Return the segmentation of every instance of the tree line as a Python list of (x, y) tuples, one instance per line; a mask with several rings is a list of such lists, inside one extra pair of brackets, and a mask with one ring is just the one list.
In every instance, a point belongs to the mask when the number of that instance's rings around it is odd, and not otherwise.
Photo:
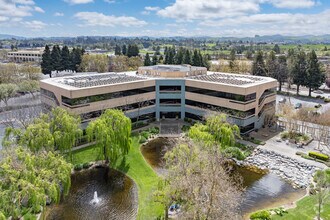
[(299, 93), (300, 86), (304, 86), (309, 88), (309, 96), (311, 96), (311, 91), (319, 88), (325, 81), (326, 76), (324, 70), (322, 66), (319, 62), (316, 54), (314, 50), (307, 54), (301, 50), (297, 51), (293, 49), (289, 49), (287, 55), (276, 56), (274, 50), (267, 54), (265, 54), (261, 51), (257, 52), (254, 58), (251, 71), (252, 75), (265, 76), (273, 77), (279, 81), (279, 92), (281, 90), (283, 83), (287, 82), (289, 85), (294, 84), (297, 86), (297, 96)]
[(39, 67), (35, 67), (28, 64), (27, 65), (5, 64), (0, 64), (0, 101), (4, 101), (5, 107), (8, 107), (8, 101), (12, 98), (16, 96), (20, 93), (30, 93), (34, 98), (35, 92), (39, 91), (39, 82), (38, 82), (40, 78), (41, 72)]
[(68, 47), (67, 46), (63, 46), (63, 48), (60, 48), (59, 45), (54, 45), (51, 51), (48, 45), (46, 45), (45, 48), (44, 52), (42, 56), (41, 68), (43, 74), (51, 76), (51, 72), (54, 71), (63, 71), (65, 70), (78, 71), (78, 69), (82, 60), (82, 57), (85, 52), (85, 50), (78, 47), (76, 49), (75, 47), (70, 51)]
[(122, 47), (118, 45), (115, 46), (115, 55), (117, 56), (122, 55), (130, 57), (139, 56), (139, 47), (135, 44), (129, 44), (128, 47), (125, 43)]
[(165, 47), (164, 53), (165, 59), (161, 54), (158, 59), (158, 56), (155, 52), (152, 58), (152, 60), (147, 52), (144, 60), (144, 64), (145, 66), (156, 65), (160, 63), (167, 64), (177, 64), (175, 65), (187, 64), (195, 66), (207, 67), (209, 69), (210, 65), (208, 61), (210, 59), (208, 55), (202, 55), (201, 51), (199, 50), (191, 50), (181, 47), (177, 50), (174, 45), (171, 47)]

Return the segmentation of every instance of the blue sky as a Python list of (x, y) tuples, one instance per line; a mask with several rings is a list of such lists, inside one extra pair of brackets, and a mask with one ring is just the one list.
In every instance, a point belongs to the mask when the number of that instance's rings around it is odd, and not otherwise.
[(309, 34), (313, 35), (330, 34), (330, 0), (0, 0), (0, 34), (10, 34), (28, 37), (45, 36), (79, 36), (83, 35), (114, 36), (208, 36), (232, 36), (241, 37), (246, 36), (279, 34), (296, 36)]

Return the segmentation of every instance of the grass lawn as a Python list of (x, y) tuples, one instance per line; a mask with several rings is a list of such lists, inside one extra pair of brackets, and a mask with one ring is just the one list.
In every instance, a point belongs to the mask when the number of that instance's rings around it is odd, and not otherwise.
[[(293, 209), (289, 209), (287, 214), (284, 214), (282, 217), (277, 215), (272, 216), (271, 220), (312, 220), (316, 215), (316, 208), (317, 200), (316, 196), (307, 196), (309, 197), (304, 197), (304, 198), (297, 202), (297, 207)], [(330, 203), (328, 200), (328, 203), (323, 205), (323, 212), (321, 213), (321, 217), (325, 220), (330, 219)]]
[[(140, 146), (139, 142), (138, 137), (132, 137), (132, 145), (130, 150), (128, 154), (125, 158), (118, 160), (118, 161), (114, 168), (121, 171), (130, 177), (137, 184), (138, 190), (138, 202), (139, 206), (138, 211), (138, 215), (137, 219), (155, 219), (163, 214), (163, 208), (160, 204), (153, 201), (152, 198), (153, 190), (157, 188), (158, 182), (160, 178), (149, 165), (145, 160), (140, 150)], [(93, 146), (73, 152), (73, 164), (79, 164), (94, 161), (102, 159), (99, 153), (99, 149)]]

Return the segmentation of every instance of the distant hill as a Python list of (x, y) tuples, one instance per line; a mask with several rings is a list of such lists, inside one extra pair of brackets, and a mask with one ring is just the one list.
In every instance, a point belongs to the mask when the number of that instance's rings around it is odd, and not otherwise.
[(13, 39), (20, 39), (18, 40), (26, 39), (24, 37), (12, 35), (2, 34), (0, 34), (0, 40), (11, 39), (15, 38)]

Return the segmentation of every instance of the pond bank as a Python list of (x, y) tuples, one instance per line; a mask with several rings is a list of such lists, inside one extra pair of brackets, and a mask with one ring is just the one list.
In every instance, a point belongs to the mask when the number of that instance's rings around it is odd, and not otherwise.
[(273, 151), (269, 151), (264, 149), (256, 148), (251, 155), (242, 162), (243, 165), (252, 166), (256, 166), (261, 169), (266, 169), (292, 184), (294, 188), (306, 188), (310, 183), (310, 181), (315, 171), (319, 169), (318, 167), (305, 163), (284, 155), (277, 153)]

